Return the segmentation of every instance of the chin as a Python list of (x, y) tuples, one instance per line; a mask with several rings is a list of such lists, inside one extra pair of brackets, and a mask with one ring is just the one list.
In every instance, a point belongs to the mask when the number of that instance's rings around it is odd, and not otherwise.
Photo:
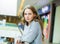
[(30, 20), (25, 20), (28, 22), (30, 22)]

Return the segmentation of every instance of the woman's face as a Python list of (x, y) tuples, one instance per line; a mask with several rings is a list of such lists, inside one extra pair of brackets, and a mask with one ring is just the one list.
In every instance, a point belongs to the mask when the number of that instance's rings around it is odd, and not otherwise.
[(31, 9), (25, 9), (24, 13), (24, 17), (27, 22), (31, 22), (33, 20), (34, 16), (34, 15)]

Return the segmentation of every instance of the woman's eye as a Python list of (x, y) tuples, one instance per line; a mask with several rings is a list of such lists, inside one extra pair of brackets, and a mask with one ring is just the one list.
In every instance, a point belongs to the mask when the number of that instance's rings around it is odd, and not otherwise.
[(27, 13), (30, 15), (31, 15), (31, 13)]
[(24, 15), (31, 15), (31, 13), (24, 13)]

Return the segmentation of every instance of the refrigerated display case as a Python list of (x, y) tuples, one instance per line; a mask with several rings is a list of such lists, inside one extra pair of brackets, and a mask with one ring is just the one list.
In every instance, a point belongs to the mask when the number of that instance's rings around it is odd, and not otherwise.
[(46, 6), (45, 6), (40, 9), (38, 9), (38, 13), (40, 17), (40, 18), (43, 22), (43, 35), (45, 36), (43, 36), (45, 40), (49, 41), (50, 31), (51, 18), (51, 5), (50, 4)]
[(44, 26), (43, 24), (43, 32), (45, 40), (47, 40), (47, 42), (53, 43), (52, 40), (53, 42), (53, 37), (54, 27), (55, 15), (56, 7), (55, 3), (51, 3), (43, 7), (43, 9), (41, 8), (42, 9), (38, 9), (38, 13), (40, 17), (43, 22)]

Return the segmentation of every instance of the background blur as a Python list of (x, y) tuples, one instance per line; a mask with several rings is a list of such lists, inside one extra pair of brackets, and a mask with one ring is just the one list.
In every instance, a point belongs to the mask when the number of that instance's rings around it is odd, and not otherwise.
[[(7, 25), (12, 27), (14, 27), (13, 29), (14, 29), (19, 26), (17, 26), (19, 22), (21, 22), (21, 18), (22, 18), (22, 12), (24, 8), (26, 5), (33, 5), (35, 7), (38, 14), (43, 22), (42, 23), (43, 23), (43, 36), (42, 37), (43, 37), (43, 43), (49, 44), (48, 43), (53, 43), (54, 44), (55, 43), (55, 44), (60, 44), (60, 35), (59, 34), (60, 34), (60, 20), (59, 19), (60, 19), (60, 0), (0, 0), (0, 25), (1, 25), (2, 22), (5, 22), (7, 26)], [(0, 30), (2, 30), (3, 27), (0, 26)], [(10, 40), (11, 43), (11, 38), (10, 37), (8, 41)], [(2, 38), (5, 38), (5, 37), (2, 37)], [(9, 28), (8, 29), (6, 28), (8, 30)], [(13, 31), (13, 30), (10, 30)], [(1, 35), (0, 36), (1, 37)], [(14, 26), (15, 26), (15, 27)], [(12, 28), (11, 28), (12, 29)], [(4, 29), (3, 30), (4, 30)], [(1, 33), (0, 33), (1, 34)], [(1, 40), (1, 39), (0, 39)], [(13, 42), (14, 42), (14, 41)]]

